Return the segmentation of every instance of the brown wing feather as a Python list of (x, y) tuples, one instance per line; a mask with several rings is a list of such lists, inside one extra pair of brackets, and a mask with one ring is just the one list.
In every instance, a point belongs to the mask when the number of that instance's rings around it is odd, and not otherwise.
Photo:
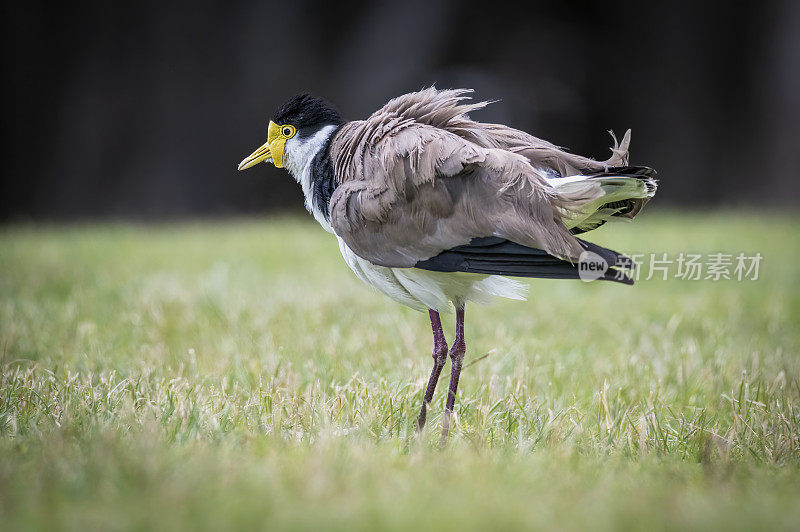
[(381, 125), (368, 122), (347, 124), (337, 137), (331, 152), (337, 177), (341, 183), (331, 199), (331, 223), (334, 230), (356, 254), (376, 264), (394, 267), (409, 267), (446, 249), (468, 243), (472, 238), (495, 235), (529, 246), (543, 249), (557, 256), (576, 259), (582, 249), (561, 222), (560, 209), (567, 207), (524, 157), (504, 150), (482, 148), (448, 131), (417, 123), (397, 122), (390, 132)]
[(561, 213), (577, 208), (603, 194), (596, 185), (570, 195), (558, 195), (539, 172), (551, 169), (562, 175), (574, 175), (625, 163), (630, 135), (626, 133), (621, 144), (614, 143), (612, 158), (602, 162), (571, 154), (548, 142), (507, 126), (474, 122), (466, 114), (485, 106), (489, 102), (463, 103), (469, 90), (438, 90), (430, 88), (395, 98), (366, 120), (346, 123), (335, 137), (331, 150), (338, 187), (331, 200), (331, 223), (335, 232), (361, 257), (383, 266), (408, 267), (450, 248), (468, 243), (474, 237), (499, 236), (524, 245), (543, 249), (556, 256), (575, 260), (581, 251), (580, 246), (561, 221)]
[(599, 161), (571, 153), (549, 142), (522, 131), (501, 124), (481, 123), (470, 119), (467, 113), (487, 106), (490, 102), (481, 102), (465, 103), (473, 91), (469, 89), (457, 89), (439, 90), (432, 87), (417, 92), (406, 94), (391, 100), (369, 120), (379, 116), (392, 115), (449, 131), (476, 145), (486, 148), (497, 148), (514, 152), (526, 157), (535, 168), (548, 168), (556, 171), (563, 176), (584, 174), (606, 169), (610, 167), (627, 165), (630, 136), (630, 129), (625, 134), (620, 143), (610, 131), (614, 143), (611, 149), (612, 155), (608, 160)]

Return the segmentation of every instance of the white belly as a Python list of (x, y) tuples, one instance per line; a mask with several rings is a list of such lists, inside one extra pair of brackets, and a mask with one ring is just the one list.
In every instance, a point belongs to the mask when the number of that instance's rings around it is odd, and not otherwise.
[(452, 303), (459, 304), (469, 301), (487, 303), (496, 297), (524, 300), (528, 285), (500, 276), (492, 276), (455, 272), (451, 273), (430, 271), (413, 268), (391, 268), (375, 265), (355, 254), (338, 236), (340, 250), (346, 262), (359, 279), (393, 299), (405, 305), (418, 310), (433, 309), (440, 312), (450, 312)]

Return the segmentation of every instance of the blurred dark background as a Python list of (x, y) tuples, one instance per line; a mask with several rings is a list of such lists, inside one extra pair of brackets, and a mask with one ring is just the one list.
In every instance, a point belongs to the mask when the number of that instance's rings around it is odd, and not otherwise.
[(335, 101), (347, 118), (363, 118), (393, 96), (429, 85), (476, 88), (476, 98), (502, 100), (473, 116), (479, 120), (504, 122), (594, 158), (607, 158), (610, 139), (605, 130), (633, 128), (632, 163), (656, 166), (663, 181), (658, 200), (662, 205), (713, 206), (747, 205), (796, 207), (800, 201), (800, 125), (800, 2), (595, 2), (371, 2), (352, 1), (320, 2), (286, 0), (282, 2), (5, 2), (3, 8), (3, 145), (0, 217), (7, 220), (113, 217), (151, 218), (262, 213), (274, 209), (303, 208), (299, 188), (286, 173), (263, 164), (243, 174), (236, 171), (237, 163), (265, 140), (267, 120), (278, 105), (295, 93), (305, 89)]

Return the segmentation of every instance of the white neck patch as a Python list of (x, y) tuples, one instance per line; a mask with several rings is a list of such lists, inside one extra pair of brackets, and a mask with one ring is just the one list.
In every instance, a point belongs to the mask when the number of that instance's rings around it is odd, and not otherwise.
[(311, 164), (314, 158), (325, 146), (330, 136), (337, 129), (333, 124), (324, 127), (310, 137), (302, 138), (294, 137), (286, 141), (283, 156), (283, 165), (301, 186), (305, 199), (306, 208), (322, 226), (325, 230), (332, 233), (333, 231), (329, 223), (325, 218), (324, 214), (319, 210), (313, 197), (313, 187), (311, 173)]

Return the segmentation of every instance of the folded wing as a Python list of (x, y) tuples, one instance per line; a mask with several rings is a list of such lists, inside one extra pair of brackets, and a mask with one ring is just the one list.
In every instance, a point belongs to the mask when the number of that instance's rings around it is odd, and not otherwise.
[[(630, 131), (611, 147), (612, 157), (602, 162), (570, 153), (548, 142), (508, 126), (475, 122), (467, 114), (483, 107), (489, 102), (464, 103), (468, 89), (438, 90), (431, 88), (394, 98), (367, 120), (345, 123), (330, 148), (338, 187), (331, 198), (330, 213), (332, 228), (356, 254), (376, 264), (392, 267), (418, 267), (448, 271), (469, 271), (531, 276), (532, 271), (545, 272), (544, 265), (557, 275), (576, 276), (575, 265), (581, 252), (593, 245), (579, 240), (572, 235), (593, 229), (608, 220), (633, 217), (656, 191), (652, 169), (627, 166)], [(497, 246), (475, 245), (490, 237), (505, 242), (504, 249), (518, 246), (515, 260), (497, 253)], [(526, 264), (515, 271), (520, 259)]]
[(522, 156), (502, 149), (481, 147), (449, 131), (400, 117), (376, 119), (374, 115), (369, 121), (347, 123), (337, 136), (331, 151), (337, 179), (340, 183), (331, 199), (330, 215), (332, 228), (356, 254), (378, 265), (393, 267), (410, 267), (445, 250), (467, 244), (474, 238), (496, 236), (570, 260), (576, 260), (583, 249), (562, 222), (562, 212), (594, 198), (579, 199), (574, 206), (557, 194), (540, 173)]

